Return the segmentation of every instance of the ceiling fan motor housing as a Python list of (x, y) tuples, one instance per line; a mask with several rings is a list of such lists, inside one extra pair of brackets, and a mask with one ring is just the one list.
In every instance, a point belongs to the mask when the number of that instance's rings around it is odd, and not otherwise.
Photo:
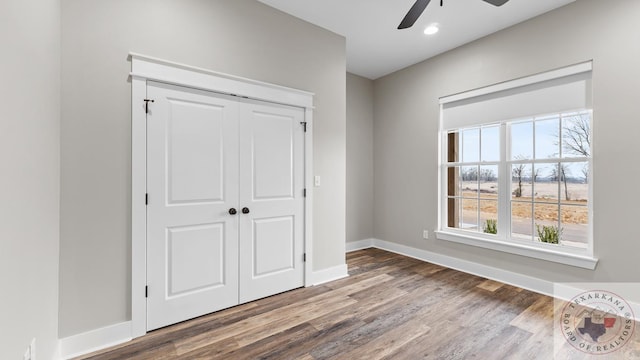
[[(398, 29), (403, 29), (408, 28), (414, 25), (414, 24), (424, 11), (430, 2), (432, 0), (417, 0), (405, 16), (398, 27)], [(495, 6), (501, 6), (510, 0), (482, 0), (488, 3)], [(440, 5), (442, 6), (444, 0), (440, 0)]]

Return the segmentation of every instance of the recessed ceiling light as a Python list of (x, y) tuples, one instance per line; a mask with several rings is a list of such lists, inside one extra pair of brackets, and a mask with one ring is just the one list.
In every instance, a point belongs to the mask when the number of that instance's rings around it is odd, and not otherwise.
[(431, 24), (424, 30), (424, 34), (427, 35), (431, 35), (435, 34), (439, 31), (438, 24)]

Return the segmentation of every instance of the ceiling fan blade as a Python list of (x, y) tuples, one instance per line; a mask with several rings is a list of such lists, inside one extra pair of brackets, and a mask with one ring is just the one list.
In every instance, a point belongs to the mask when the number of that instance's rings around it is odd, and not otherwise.
[(403, 29), (411, 27), (417, 20), (423, 12), (431, 0), (417, 0), (408, 12), (398, 27), (398, 29)]
[(510, 0), (482, 0), (484, 1), (495, 6), (501, 6), (505, 4), (505, 3), (509, 1)]

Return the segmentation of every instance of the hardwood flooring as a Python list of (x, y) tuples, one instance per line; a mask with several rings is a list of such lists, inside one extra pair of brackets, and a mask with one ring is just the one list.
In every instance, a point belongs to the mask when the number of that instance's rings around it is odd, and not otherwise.
[[(586, 359), (586, 355), (562, 343), (554, 347), (554, 302), (552, 298), (501, 283), (376, 249), (367, 249), (347, 254), (350, 277), (318, 286), (299, 289), (242, 305), (158, 330), (125, 344), (83, 357), (91, 360), (124, 359), (415, 359)], [(626, 347), (606, 358), (640, 359), (640, 341), (637, 336)]]

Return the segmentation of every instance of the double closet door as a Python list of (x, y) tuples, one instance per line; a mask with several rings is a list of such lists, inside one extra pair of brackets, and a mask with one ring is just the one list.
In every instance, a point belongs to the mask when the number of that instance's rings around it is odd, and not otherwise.
[(304, 110), (159, 83), (147, 82), (147, 97), (154, 100), (147, 116), (147, 255), (147, 329), (152, 330), (242, 303), (303, 286), (304, 204)]

